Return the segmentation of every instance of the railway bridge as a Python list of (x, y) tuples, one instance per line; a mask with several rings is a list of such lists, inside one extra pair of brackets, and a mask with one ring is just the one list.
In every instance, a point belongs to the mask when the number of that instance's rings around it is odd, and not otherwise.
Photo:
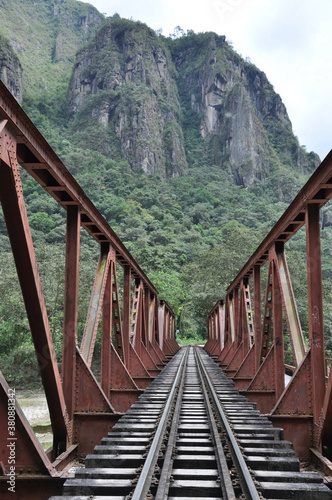
[[(176, 340), (174, 312), (165, 301), (158, 301), (156, 289), (126, 248), (4, 85), (0, 81), (0, 198), (51, 420), (54, 445), (44, 451), (4, 377), (0, 371), (0, 497), (30, 500), (70, 498), (77, 500), (179, 498), (249, 499), (268, 498), (331, 499), (332, 453), (332, 375), (325, 355), (320, 226), (320, 210), (332, 196), (332, 151), (324, 160), (228, 288), (226, 297), (216, 303), (208, 316), (208, 337), (205, 346), (179, 347)], [(63, 352), (61, 371), (57, 362), (24, 201), (20, 172), (24, 169), (65, 209), (67, 219), (65, 249), (65, 290), (63, 312)], [(298, 314), (285, 252), (285, 243), (305, 225), (307, 258), (308, 338), (305, 342)], [(99, 259), (82, 339), (78, 342), (77, 326), (80, 259), (80, 233), (83, 228), (99, 245)], [(93, 370), (92, 360), (96, 338), (101, 331), (101, 370), (97, 377)], [(285, 350), (286, 337), (293, 361), (286, 363)], [(267, 277), (265, 291), (262, 284), (264, 272)]]

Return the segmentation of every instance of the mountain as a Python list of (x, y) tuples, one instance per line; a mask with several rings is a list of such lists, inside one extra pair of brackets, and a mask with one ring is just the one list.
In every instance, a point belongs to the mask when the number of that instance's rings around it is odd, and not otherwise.
[(17, 55), (9, 41), (5, 37), (0, 34), (0, 78), (7, 87), (15, 97), (20, 104), (22, 101), (23, 84), (22, 77), (22, 66)]
[(91, 42), (78, 52), (69, 92), (69, 118), (75, 118), (74, 129), (82, 130), (82, 124), (89, 122), (89, 129), (94, 124), (108, 130), (110, 135), (100, 144), (101, 153), (109, 154), (109, 143), (116, 135), (121, 145), (121, 156), (129, 161), (134, 170), (141, 168), (148, 174), (160, 173), (163, 178), (181, 174), (187, 167), (181, 119), (181, 112), (175, 76), (175, 69), (167, 48), (152, 30), (143, 24), (121, 19), (106, 22)]
[(236, 184), (246, 187), (269, 176), (274, 170), (287, 165), (303, 173), (311, 173), (319, 163), (319, 158), (314, 154), (307, 155), (301, 147), (292, 132), (291, 124), (284, 104), (267, 79), (266, 75), (252, 64), (245, 61), (231, 48), (224, 37), (211, 33), (196, 35), (192, 32), (189, 36), (173, 41), (174, 48), (172, 54), (178, 74), (178, 84), (181, 91), (182, 102), (187, 113), (194, 112), (199, 119), (200, 134), (207, 139), (209, 146), (213, 150), (214, 163), (230, 170)]
[[(309, 174), (320, 164), (317, 155), (305, 152), (294, 135), (285, 106), (264, 73), (240, 57), (232, 48), (224, 37), (211, 33), (196, 34), (191, 31), (177, 39), (166, 38), (158, 35), (143, 23), (121, 19), (117, 14), (107, 20), (91, 5), (73, 0), (45, 0), (37, 2), (30, 0), (0, 0), (0, 32), (2, 36), (1, 46), (23, 66), (23, 104), (39, 126), (42, 122), (36, 112), (52, 121), (69, 119), (74, 142), (79, 147), (88, 145), (110, 158), (126, 160), (134, 171), (141, 169), (148, 174), (158, 174), (163, 179), (184, 174), (196, 159), (192, 157), (192, 140), (197, 144), (202, 153), (209, 150), (213, 164), (230, 173), (236, 185), (246, 187), (291, 169), (294, 173)], [(2, 58), (0, 62), (4, 79), (17, 82), (16, 95), (22, 100), (22, 82), (13, 58), (11, 74), (7, 73), (8, 63)], [(99, 133), (98, 140), (90, 144), (92, 128)], [(279, 197), (288, 201), (289, 197), (281, 192)]]
[(190, 137), (195, 136), (204, 140), (204, 148), (211, 150), (214, 164), (231, 172), (235, 183), (246, 187), (267, 177), (283, 167), (290, 168), (305, 174), (312, 172), (320, 162), (315, 153), (307, 154), (300, 146), (292, 131), (291, 123), (281, 99), (274, 91), (265, 74), (243, 59), (230, 47), (225, 38), (212, 33), (196, 34), (191, 32), (177, 40), (165, 40), (144, 24), (123, 19), (107, 20), (91, 42), (78, 52), (68, 94), (69, 119), (74, 120), (73, 131), (79, 130), (78, 144), (85, 143), (85, 134), (81, 131), (96, 126), (104, 138), (98, 145), (98, 150), (104, 154), (110, 154), (110, 141), (118, 141), (122, 157), (127, 159), (134, 170), (141, 168), (148, 174), (158, 173), (164, 178), (183, 174), (190, 166)]

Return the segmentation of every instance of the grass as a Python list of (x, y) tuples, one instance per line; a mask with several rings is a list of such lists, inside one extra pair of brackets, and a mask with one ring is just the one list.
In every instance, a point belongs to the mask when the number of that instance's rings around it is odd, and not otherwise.
[(185, 338), (177, 339), (177, 341), (180, 346), (189, 345), (193, 345), (204, 344), (206, 343), (206, 339), (199, 338), (199, 339), (188, 338), (184, 337)]

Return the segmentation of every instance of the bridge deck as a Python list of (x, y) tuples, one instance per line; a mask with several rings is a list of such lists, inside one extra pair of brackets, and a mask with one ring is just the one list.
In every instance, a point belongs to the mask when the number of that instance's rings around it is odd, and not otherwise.
[(274, 427), (268, 418), (260, 415), (253, 403), (239, 393), (233, 383), (201, 348), (183, 347), (137, 401), (86, 459), (84, 468), (77, 469), (74, 478), (66, 480), (62, 496), (53, 496), (50, 500), (59, 500), (63, 498), (84, 500), (89, 498), (126, 499), (205, 498), (224, 499), (239, 498), (242, 494), (251, 499), (267, 498), (318, 499), (332, 499), (332, 492), (324, 485), (321, 475), (311, 472), (300, 472), (300, 462), (295, 453), (290, 442), (283, 440), (283, 429)]

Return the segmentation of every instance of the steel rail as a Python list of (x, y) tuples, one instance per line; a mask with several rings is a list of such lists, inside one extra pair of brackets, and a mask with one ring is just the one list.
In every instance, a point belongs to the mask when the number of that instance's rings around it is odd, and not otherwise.
[[(185, 376), (182, 376), (179, 388), (175, 407), (172, 419), (172, 423), (167, 444), (164, 461), (159, 480), (158, 486), (154, 500), (162, 500), (167, 499), (170, 483), (170, 479), (172, 471), (174, 461), (172, 457), (175, 444), (176, 444), (178, 427), (179, 426), (180, 414), (182, 403), (182, 398), (184, 387)], [(187, 359), (191, 348), (188, 348), (185, 355)]]
[(181, 360), (176, 377), (164, 408), (163, 413), (149, 451), (139, 478), (131, 499), (132, 500), (141, 500), (145, 499), (149, 490), (151, 484), (152, 478), (162, 442), (165, 432), (168, 419), (170, 415), (171, 408), (176, 394), (176, 389), (183, 377), (183, 373), (189, 351), (187, 348)]
[(226, 458), (220, 438), (216, 422), (210, 401), (208, 391), (206, 387), (206, 383), (207, 381), (202, 370), (201, 361), (198, 357), (197, 348), (194, 348), (194, 353), (201, 382), (202, 391), (209, 420), (212, 438), (215, 450), (217, 461), (218, 470), (220, 477), (220, 485), (224, 500), (236, 500), (236, 496), (234, 490), (228, 467)]
[(201, 355), (196, 347), (199, 363), (205, 376), (208, 387), (216, 408), (226, 435), (230, 451), (236, 471), (238, 475), (243, 493), (248, 500), (260, 500), (261, 498), (257, 490), (252, 477), (238, 445), (221, 405), (209, 375), (202, 361)]
[(65, 166), (61, 160), (24, 111), (4, 84), (0, 80), (0, 121), (13, 133), (17, 140), (17, 161), (66, 211), (69, 205), (78, 205), (81, 215), (81, 226), (99, 243), (109, 242), (116, 251), (116, 259), (122, 265), (129, 265), (136, 276), (142, 279), (145, 285), (157, 296), (157, 291), (152, 283), (116, 234)]

